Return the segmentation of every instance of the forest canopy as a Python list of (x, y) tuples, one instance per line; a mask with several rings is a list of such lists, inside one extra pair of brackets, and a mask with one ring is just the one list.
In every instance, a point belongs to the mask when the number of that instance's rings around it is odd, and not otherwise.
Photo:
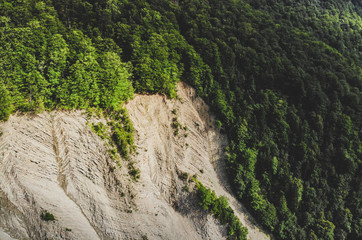
[(220, 129), (226, 133), (230, 141), (226, 161), (234, 193), (264, 228), (278, 239), (357, 239), (362, 237), (362, 65), (362, 3), (357, 0), (316, 0), (312, 1), (266, 0), (80, 0), (2, 0), (0, 6), (0, 120), (7, 120), (10, 114), (16, 111), (35, 111), (94, 107), (116, 111), (135, 93), (162, 93), (172, 98), (177, 96), (176, 83), (182, 80), (193, 86), (197, 92), (211, 107), (218, 120)]

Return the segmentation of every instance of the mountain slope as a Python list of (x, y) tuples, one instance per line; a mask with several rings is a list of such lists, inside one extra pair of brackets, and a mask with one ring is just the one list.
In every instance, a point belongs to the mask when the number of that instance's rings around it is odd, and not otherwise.
[[(57, 109), (82, 109), (97, 108), (110, 115), (120, 115), (122, 104), (133, 96), (134, 92), (148, 94), (163, 94), (176, 99), (176, 84), (182, 80), (193, 86), (215, 115), (217, 125), (228, 137), (226, 165), (234, 194), (242, 202), (261, 225), (279, 239), (352, 239), (362, 238), (362, 131), (362, 1), (352, 0), (303, 0), (299, 1), (281, 0), (172, 0), (58, 0), (6, 0), (0, 2), (0, 120), (5, 120), (14, 112), (38, 112)], [(131, 131), (113, 131), (119, 152), (126, 154), (133, 140)]]
[[(163, 96), (138, 95), (126, 105), (136, 132), (136, 143), (138, 153), (131, 157), (137, 167), (141, 169), (141, 178), (136, 182), (128, 175), (126, 167), (112, 169), (116, 164), (110, 157), (104, 142), (86, 126), (87, 121), (105, 121), (101, 119), (89, 118), (86, 114), (79, 111), (71, 112), (56, 111), (34, 115), (15, 115), (0, 126), (3, 134), (0, 138), (0, 198), (1, 203), (0, 216), (0, 232), (17, 239), (139, 239), (143, 236), (153, 239), (222, 239), (226, 237), (224, 227), (198, 205), (195, 193), (185, 191), (185, 186), (193, 187), (182, 178), (182, 173), (197, 174), (200, 181), (215, 191), (217, 195), (224, 195), (230, 199), (230, 204), (244, 225), (248, 227), (250, 239), (267, 239), (266, 235), (260, 232), (247, 212), (230, 194), (225, 177), (223, 157), (227, 140), (217, 129), (205, 103), (195, 96), (195, 90), (181, 83), (178, 87), (179, 100), (170, 100)], [(178, 120), (187, 130), (182, 129), (175, 137), (171, 119), (175, 118), (174, 108), (177, 112)], [(41, 219), (40, 214), (46, 210), (53, 214), (56, 220), (47, 222)], [(124, 160), (120, 162), (124, 167), (128, 162)]]

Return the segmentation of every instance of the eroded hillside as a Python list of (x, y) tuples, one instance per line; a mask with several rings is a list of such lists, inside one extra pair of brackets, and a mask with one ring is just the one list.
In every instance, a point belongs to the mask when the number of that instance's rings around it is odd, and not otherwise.
[[(196, 197), (187, 181), (181, 177), (187, 172), (190, 177), (196, 174), (201, 182), (215, 191), (218, 196), (225, 195), (243, 224), (248, 227), (250, 239), (268, 239), (255, 226), (243, 208), (229, 193), (223, 170), (222, 160), (227, 140), (216, 128), (214, 121), (203, 101), (196, 97), (193, 89), (183, 84), (178, 84), (178, 100), (171, 100), (159, 95), (137, 95), (126, 106), (136, 131), (136, 143), (137, 149), (132, 159), (141, 171), (141, 178), (136, 182), (128, 174), (125, 160), (121, 161), (122, 169), (110, 158), (104, 141), (91, 131), (87, 123), (101, 119), (91, 119), (81, 111), (43, 113), (35, 115), (14, 115), (6, 122), (0, 125), (3, 134), (0, 139), (0, 239), (140, 239), (146, 236), (150, 239), (222, 239), (226, 237), (225, 227), (198, 206)], [(40, 216), (45, 210), (55, 216), (56, 221), (43, 221)]]

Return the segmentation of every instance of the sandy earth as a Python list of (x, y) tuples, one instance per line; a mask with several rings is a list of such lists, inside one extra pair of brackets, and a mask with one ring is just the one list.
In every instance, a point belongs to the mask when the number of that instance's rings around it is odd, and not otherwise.
[[(214, 122), (205, 103), (196, 97), (193, 89), (181, 83), (178, 87), (178, 94), (181, 100), (171, 100), (159, 95), (136, 95), (126, 106), (136, 130), (137, 153), (131, 158), (141, 171), (141, 178), (136, 182), (132, 180), (127, 172), (127, 161), (121, 160), (122, 168), (111, 169), (116, 165), (108, 153), (104, 142), (87, 127), (88, 116), (80, 111), (43, 113), (35, 115), (14, 115), (5, 123), (0, 123), (0, 130), (4, 133), (0, 138), (0, 239), (147, 239), (183, 239), (226, 239), (225, 227), (198, 206), (195, 194), (184, 190), (191, 184), (179, 177), (184, 173), (196, 174), (201, 182), (215, 191), (218, 196), (223, 195), (229, 198), (230, 204), (242, 222), (249, 230), (249, 239), (269, 239), (255, 225), (243, 207), (230, 195), (223, 170), (224, 149), (228, 140), (215, 129)], [(57, 220), (48, 222), (41, 220), (40, 215), (46, 210), (53, 214)], [(175, 116), (182, 127), (187, 126), (186, 130), (181, 128), (175, 137), (172, 121)], [(171, 113), (176, 108), (177, 114)]]

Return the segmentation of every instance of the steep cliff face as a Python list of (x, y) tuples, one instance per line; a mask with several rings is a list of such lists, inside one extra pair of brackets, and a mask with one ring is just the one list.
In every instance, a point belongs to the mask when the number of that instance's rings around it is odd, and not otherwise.
[[(34, 115), (14, 115), (5, 123), (0, 124), (0, 130), (4, 133), (0, 138), (0, 239), (140, 239), (146, 236), (150, 239), (225, 239), (225, 228), (216, 220), (198, 206), (195, 194), (187, 192), (188, 184), (181, 176), (197, 174), (200, 181), (215, 191), (217, 195), (224, 195), (229, 198), (230, 204), (244, 225), (249, 228), (249, 239), (267, 239), (267, 236), (259, 231), (243, 208), (229, 193), (222, 161), (227, 140), (215, 127), (214, 121), (203, 101), (196, 97), (193, 89), (183, 84), (179, 84), (178, 89), (179, 100), (171, 100), (159, 95), (137, 95), (126, 106), (136, 131), (136, 143), (137, 149), (132, 159), (141, 171), (141, 178), (136, 183), (128, 174), (126, 160), (120, 163), (125, 167), (119, 168), (109, 155), (105, 143), (86, 126), (88, 121), (102, 121), (88, 118), (82, 111), (66, 112), (59, 111)], [(56, 221), (45, 221), (39, 216), (46, 211), (54, 215)]]

